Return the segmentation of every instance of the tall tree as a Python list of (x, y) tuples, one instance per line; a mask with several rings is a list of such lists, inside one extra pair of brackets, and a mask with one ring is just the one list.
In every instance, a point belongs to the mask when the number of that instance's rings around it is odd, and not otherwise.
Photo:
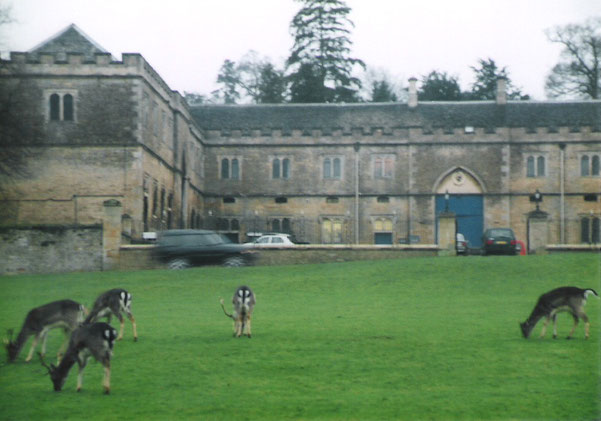
[[(294, 38), (294, 45), (286, 64), (289, 71), (289, 77), (292, 102), (340, 102), (359, 101), (358, 91), (361, 87), (361, 81), (351, 73), (356, 66), (365, 67), (363, 61), (349, 56), (352, 43), (349, 38), (350, 32), (349, 28), (354, 26), (348, 16), (351, 10), (343, 0), (295, 0), (303, 5), (294, 17), (289, 27)], [(313, 92), (305, 92), (308, 88)]]
[(496, 98), (497, 86), (497, 79), (502, 78), (506, 79), (507, 99), (520, 99), (525, 100), (529, 99), (529, 95), (522, 94), (520, 90), (514, 87), (506, 67), (500, 68), (497, 65), (490, 57), (489, 60), (479, 59), (479, 67), (471, 67), (475, 75), (475, 81), (470, 92), (464, 93), (464, 99), (481, 100), (493, 100)]
[(242, 57), (239, 63), (229, 60), (225, 60), (220, 70), (217, 80), (220, 87), (213, 95), (220, 101), (231, 104), (241, 102), (266, 103), (281, 103), (285, 101), (287, 87), (283, 69), (279, 70), (266, 58), (260, 58), (256, 52), (250, 51)]
[(217, 78), (217, 83), (220, 87), (215, 95), (222, 99), (225, 104), (235, 104), (239, 100), (241, 95), (239, 91), (240, 77), (236, 64), (236, 63), (230, 60), (225, 60), (220, 69), (220, 72)]
[(552, 42), (561, 44), (563, 48), (560, 57), (560, 61), (552, 69), (546, 80), (545, 89), (548, 96), (553, 98), (575, 96), (575, 97), (597, 99), (601, 98), (601, 18), (589, 18), (583, 25), (573, 24), (555, 27), (546, 31), (547, 38)]
[(397, 102), (399, 97), (394, 93), (393, 88), (390, 83), (386, 80), (377, 80), (372, 83), (371, 96), (370, 102)]
[(461, 90), (458, 81), (458, 77), (450, 76), (445, 72), (433, 71), (422, 77), (422, 84), (418, 94), (420, 100), (427, 101), (458, 101), (462, 99)]

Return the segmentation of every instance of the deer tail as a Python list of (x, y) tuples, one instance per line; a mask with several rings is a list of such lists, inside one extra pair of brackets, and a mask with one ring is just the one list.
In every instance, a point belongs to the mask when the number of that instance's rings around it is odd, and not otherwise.
[(220, 303), (224, 313), (227, 317), (234, 319), (233, 315), (232, 314), (228, 314), (226, 310), (224, 305), (224, 301), (223, 298), (220, 298)]

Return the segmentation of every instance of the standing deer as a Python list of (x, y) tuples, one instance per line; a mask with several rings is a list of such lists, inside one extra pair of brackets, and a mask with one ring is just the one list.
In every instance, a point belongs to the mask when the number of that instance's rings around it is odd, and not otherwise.
[(105, 292), (97, 298), (89, 315), (85, 320), (84, 323), (89, 323), (94, 322), (103, 317), (106, 317), (109, 324), (113, 314), (120, 320), (120, 328), (117, 340), (121, 340), (123, 336), (124, 326), (124, 321), (122, 313), (124, 311), (132, 324), (133, 328), (134, 341), (137, 341), (137, 331), (135, 319), (131, 311), (131, 307), (132, 295), (123, 289), (112, 289)]
[(584, 311), (584, 306), (586, 303), (588, 295), (599, 296), (593, 289), (582, 289), (575, 287), (561, 287), (550, 291), (540, 296), (529, 318), (524, 322), (520, 324), (523, 336), (527, 339), (536, 324), (542, 317), (546, 317), (540, 336), (541, 338), (545, 336), (548, 323), (552, 318), (554, 327), (553, 330), (553, 338), (557, 338), (557, 313), (564, 311), (570, 312), (574, 320), (574, 324), (567, 338), (571, 339), (580, 318), (584, 319), (585, 325), (585, 338), (588, 340), (590, 324), (587, 316)]
[(110, 363), (114, 342), (117, 336), (117, 331), (107, 323), (98, 322), (91, 324), (83, 324), (74, 331), (71, 337), (68, 348), (63, 358), (58, 366), (50, 365), (46, 365), (40, 354), (41, 363), (48, 369), (55, 391), (61, 391), (70, 370), (75, 363), (78, 363), (79, 367), (77, 383), (77, 389), (78, 393), (82, 389), (83, 372), (91, 355), (104, 366), (104, 370), (103, 387), (106, 395), (110, 393)]
[(245, 333), (251, 339), (251, 318), (254, 307), (256, 303), (256, 298), (252, 290), (247, 286), (240, 286), (235, 292), (233, 296), (232, 301), (234, 308), (233, 314), (228, 314), (225, 308), (223, 299), (220, 299), (221, 305), (225, 315), (233, 319), (234, 321), (234, 336), (239, 337)]
[[(30, 336), (35, 335), (29, 352), (26, 358), (26, 363), (31, 360), (34, 351), (40, 339), (42, 339), (41, 355), (45, 355), (46, 351), (46, 343), (49, 330), (56, 328), (62, 328), (65, 335), (65, 339), (59, 349), (57, 357), (59, 360), (65, 348), (71, 332), (83, 321), (87, 311), (83, 305), (71, 300), (62, 300), (53, 302), (44, 305), (30, 310), (27, 315), (17, 338), (15, 342), (12, 341), (12, 337), (5, 339), (5, 343), (8, 354), (9, 363), (15, 361), (22, 348)], [(12, 336), (12, 329), (9, 334)]]

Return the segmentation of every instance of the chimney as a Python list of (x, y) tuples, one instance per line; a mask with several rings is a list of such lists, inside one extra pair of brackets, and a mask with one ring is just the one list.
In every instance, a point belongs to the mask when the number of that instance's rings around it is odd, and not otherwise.
[(507, 81), (506, 78), (500, 77), (497, 80), (497, 84), (496, 101), (497, 105), (504, 105), (507, 103), (506, 84)]
[(418, 103), (418, 98), (416, 84), (417, 80), (414, 76), (409, 79), (409, 93), (408, 104), (409, 108), (413, 108), (417, 107)]

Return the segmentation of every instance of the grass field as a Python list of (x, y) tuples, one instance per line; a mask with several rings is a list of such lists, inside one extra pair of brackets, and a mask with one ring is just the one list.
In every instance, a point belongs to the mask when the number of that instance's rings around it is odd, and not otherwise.
[[(77, 368), (72, 370), (62, 392), (55, 393), (45, 369), (38, 362), (24, 363), (30, 341), (15, 364), (0, 363), (0, 420), (203, 419), (272, 419), (415, 420), (490, 419), (591, 420), (601, 418), (600, 399), (601, 388), (600, 315), (601, 300), (590, 298), (586, 309), (591, 321), (591, 338), (584, 341), (584, 326), (578, 326), (574, 340), (539, 338), (540, 324), (529, 341), (522, 338), (517, 323), (526, 319), (540, 294), (560, 285), (591, 287), (601, 293), (599, 254), (566, 255), (515, 257), (420, 258), (384, 261), (295, 266), (236, 268), (204, 268), (182, 271), (113, 272), (1, 277), (0, 332), (19, 328), (28, 309), (56, 299), (70, 298), (90, 306), (100, 292), (115, 287), (127, 288), (133, 295), (133, 311), (138, 323), (139, 342), (133, 343), (131, 325), (127, 320), (124, 340), (116, 344), (112, 364), (111, 395), (102, 395), (102, 366), (91, 361), (85, 372), (83, 392), (75, 393)], [(252, 338), (232, 338), (232, 322), (221, 313), (219, 297), (229, 302), (235, 287), (250, 284), (257, 296)], [(559, 318), (559, 337), (565, 337), (573, 324), (571, 317), (563, 313)], [(48, 356), (56, 351), (63, 336), (58, 330), (49, 334)]]

